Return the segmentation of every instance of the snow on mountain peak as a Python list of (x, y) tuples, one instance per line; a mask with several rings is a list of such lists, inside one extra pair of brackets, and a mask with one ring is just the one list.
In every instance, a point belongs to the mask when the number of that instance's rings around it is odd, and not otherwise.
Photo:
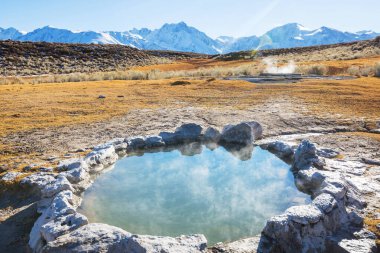
[(376, 32), (365, 30), (354, 33), (344, 32), (324, 26), (318, 29), (313, 30), (309, 29), (298, 23), (292, 23), (276, 27), (259, 37), (255, 36), (236, 38), (225, 36), (221, 36), (215, 39), (211, 38), (204, 33), (191, 26), (189, 26), (184, 22), (180, 22), (175, 24), (164, 24), (161, 28), (153, 30), (145, 28), (132, 30), (123, 32), (111, 31), (102, 32), (88, 31), (73, 31), (66, 29), (55, 28), (49, 25), (27, 33), (23, 33), (13, 28), (4, 29), (0, 28), (0, 40), (5, 40), (10, 39), (24, 41), (39, 41), (69, 43), (121, 44), (141, 49), (154, 49), (193, 52), (199, 53), (214, 54), (256, 49), (266, 49), (308, 46), (338, 43), (370, 39), (380, 35)]
[(297, 24), (297, 26), (298, 30), (303, 31), (311, 31), (311, 29), (307, 28), (300, 24)]

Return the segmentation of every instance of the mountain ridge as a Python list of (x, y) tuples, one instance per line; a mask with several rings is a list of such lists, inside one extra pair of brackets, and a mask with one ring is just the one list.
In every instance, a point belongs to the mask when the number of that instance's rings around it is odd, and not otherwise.
[(213, 39), (203, 32), (193, 27), (188, 25), (184, 21), (176, 24), (164, 24), (161, 28), (152, 30), (144, 28), (121, 32), (115, 31), (106, 31), (102, 32), (88, 31), (74, 31), (47, 26), (39, 28), (25, 34), (14, 28), (0, 28), (0, 40), (8, 40), (40, 42), (47, 42), (97, 44), (116, 44), (125, 45), (140, 49), (151, 50), (167, 50), (210, 54), (231, 53), (229, 52), (263, 49), (270, 49), (300, 47), (333, 44), (371, 39), (380, 35), (380, 34), (369, 30), (363, 30), (355, 33), (349, 32), (344, 32), (331, 28), (323, 26), (317, 29), (309, 29), (297, 23), (290, 23), (274, 28), (260, 36), (251, 36), (236, 38), (228, 36), (223, 36)]

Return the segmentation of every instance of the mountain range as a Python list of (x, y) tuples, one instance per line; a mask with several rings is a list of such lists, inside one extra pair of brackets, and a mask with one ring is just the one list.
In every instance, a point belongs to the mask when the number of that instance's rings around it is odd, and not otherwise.
[(80, 43), (111, 44), (122, 44), (141, 49), (158, 50), (168, 50), (190, 52), (209, 54), (216, 54), (247, 50), (266, 49), (298, 47), (331, 44), (371, 39), (380, 35), (380, 34), (372, 31), (344, 32), (334, 29), (326, 27), (322, 27), (317, 29), (308, 29), (301, 25), (296, 23), (291, 23), (277, 27), (267, 32), (261, 36), (255, 36), (236, 38), (225, 36), (221, 36), (215, 39), (208, 36), (204, 33), (193, 27), (189, 26), (183, 22), (175, 24), (165, 24), (161, 28), (153, 30), (145, 28), (132, 30), (123, 32), (111, 31), (100, 32), (90, 31), (80, 31), (80, 32), (46, 26), (27, 33), (18, 30), (14, 28), (0, 29), (0, 40), (11, 40), (41, 42)]

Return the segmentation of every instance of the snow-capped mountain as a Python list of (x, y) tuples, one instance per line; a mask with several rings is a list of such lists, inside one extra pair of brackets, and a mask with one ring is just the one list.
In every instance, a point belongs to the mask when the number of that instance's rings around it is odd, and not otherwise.
[(108, 33), (102, 32), (101, 33), (92, 31), (78, 32), (74, 32), (69, 30), (63, 29), (54, 28), (49, 26), (45, 26), (45, 27), (37, 29), (31, 32), (24, 35), (18, 37), (16, 40), (25, 41), (30, 41), (37, 42), (41, 41), (48, 42), (74, 43), (83, 43), (106, 44), (121, 44), (120, 42), (110, 35)]
[(17, 38), (23, 35), (21, 32), (16, 29), (11, 27), (6, 29), (0, 28), (0, 40), (4, 40), (13, 39)]
[(102, 32), (88, 31), (84, 31), (76, 32), (65, 29), (59, 29), (48, 26), (40, 28), (28, 33), (23, 33), (13, 28), (4, 29), (0, 28), (0, 40), (5, 40), (9, 39), (23, 41), (36, 41), (71, 43), (117, 44), (121, 44), (130, 46), (141, 49), (152, 49), (169, 50), (213, 54), (224, 53), (247, 50), (295, 47), (330, 44), (370, 39), (379, 36), (380, 34), (372, 31), (363, 30), (355, 33), (345, 32), (326, 27), (322, 27), (317, 29), (309, 29), (297, 23), (292, 23), (277, 27), (269, 31), (260, 37), (256, 36), (237, 38), (226, 36), (221, 36), (215, 39), (210, 38), (209, 36), (193, 27), (189, 26), (183, 22), (176, 24), (165, 24), (160, 29), (152, 30), (145, 28), (132, 30), (123, 32), (111, 31)]
[(145, 39), (149, 44), (146, 48), (153, 49), (168, 49), (176, 51), (201, 52), (208, 54), (214, 54), (221, 53), (220, 49), (218, 48), (219, 44), (214, 40), (209, 37), (204, 33), (194, 28), (189, 26), (183, 22), (176, 24), (166, 24), (159, 29), (153, 31), (146, 36)]

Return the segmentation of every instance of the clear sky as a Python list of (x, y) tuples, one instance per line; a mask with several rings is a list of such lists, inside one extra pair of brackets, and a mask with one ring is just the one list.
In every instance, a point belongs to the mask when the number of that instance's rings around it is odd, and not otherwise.
[(317, 28), (321, 26), (327, 26), (346, 31), (355, 31), (371, 29), (380, 32), (380, 0), (0, 0), (0, 28), (14, 27), (24, 31), (30, 31), (36, 28), (48, 25), (55, 27), (74, 30), (117, 31), (125, 31), (135, 27), (158, 28), (165, 23), (176, 23), (182, 21), (197, 28), (212, 37), (216, 37), (220, 35), (241, 36), (259, 35), (276, 26), (292, 22), (300, 23), (309, 28)]

